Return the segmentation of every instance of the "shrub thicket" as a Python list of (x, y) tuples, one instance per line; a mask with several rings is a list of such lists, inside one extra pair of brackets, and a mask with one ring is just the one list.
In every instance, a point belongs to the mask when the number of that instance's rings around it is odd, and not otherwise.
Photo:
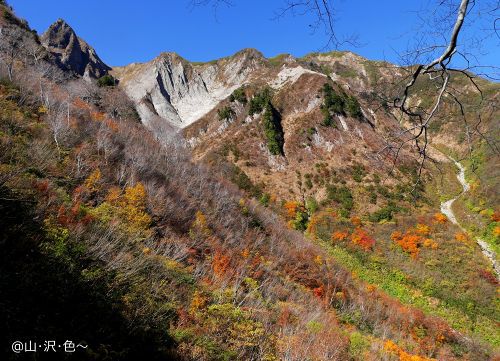
[(235, 113), (233, 109), (229, 106), (226, 106), (222, 108), (217, 110), (217, 115), (218, 113), (219, 120), (232, 120), (235, 115)]
[(116, 86), (116, 79), (111, 75), (108, 74), (103, 76), (97, 80), (97, 85), (100, 87)]
[(263, 123), (265, 136), (267, 141), (267, 145), (270, 152), (274, 155), (278, 155), (283, 154), (284, 137), (283, 130), (281, 124), (281, 119), (280, 115), (269, 101), (265, 107), (263, 119)]

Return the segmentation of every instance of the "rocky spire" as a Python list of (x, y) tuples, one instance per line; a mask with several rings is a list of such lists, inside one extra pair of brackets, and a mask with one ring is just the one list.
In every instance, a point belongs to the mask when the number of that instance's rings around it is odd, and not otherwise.
[(77, 36), (73, 29), (63, 19), (59, 19), (53, 23), (41, 37), (42, 44), (56, 57), (58, 65), (63, 69), (72, 71), (79, 75), (90, 78), (98, 78), (106, 74), (111, 68), (104, 63), (98, 56), (93, 48)]

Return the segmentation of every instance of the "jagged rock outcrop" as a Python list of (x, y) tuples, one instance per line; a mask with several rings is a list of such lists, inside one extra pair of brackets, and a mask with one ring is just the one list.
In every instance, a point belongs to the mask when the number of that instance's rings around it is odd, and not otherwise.
[(246, 49), (231, 57), (208, 63), (191, 63), (174, 53), (164, 53), (150, 62), (141, 64), (132, 64), (125, 67), (113, 69), (115, 76), (120, 79), (120, 84), (135, 103), (142, 120), (146, 124), (155, 117), (159, 117), (178, 127), (183, 128), (196, 121), (248, 80), (249, 75), (261, 66), (264, 58), (262, 54), (252, 49)]
[(62, 19), (55, 21), (41, 37), (42, 44), (55, 56), (57, 64), (63, 69), (72, 71), (77, 74), (89, 78), (99, 78), (107, 74), (111, 69), (99, 57), (94, 49), (83, 40), (77, 36), (73, 29)]

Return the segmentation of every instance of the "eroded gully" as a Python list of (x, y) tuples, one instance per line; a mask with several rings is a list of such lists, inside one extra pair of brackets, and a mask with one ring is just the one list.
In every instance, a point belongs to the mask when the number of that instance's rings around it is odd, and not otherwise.
[[(465, 176), (465, 169), (462, 164), (455, 160), (450, 158), (452, 160), (459, 170), (459, 173), (457, 174), (457, 178), (460, 183), (462, 187), (462, 192), (458, 195), (451, 199), (441, 203), (441, 212), (447, 216), (450, 221), (460, 227), (464, 231), (464, 229), (458, 221), (452, 209), (452, 205), (456, 200), (470, 189), (470, 184), (466, 181)], [(481, 249), (482, 253), (488, 258), (491, 263), (496, 274), (497, 279), (500, 279), (500, 266), (497, 261), (495, 253), (494, 253), (486, 242), (480, 238), (476, 238), (477, 243)]]

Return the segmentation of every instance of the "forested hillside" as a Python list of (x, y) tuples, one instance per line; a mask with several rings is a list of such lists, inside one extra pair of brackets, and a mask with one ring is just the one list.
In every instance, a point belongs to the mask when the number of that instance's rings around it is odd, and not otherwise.
[[(393, 177), (388, 177), (393, 158), (377, 161), (366, 156), (380, 145), (379, 135), (401, 127), (384, 108), (375, 116), (361, 112), (372, 108), (372, 98), (360, 96), (356, 89), (310, 69), (285, 87), (267, 88), (260, 78), (246, 87), (234, 87), (206, 114), (181, 132), (161, 122), (158, 99), (134, 98), (124, 76), (135, 76), (138, 66), (110, 71), (103, 65), (95, 72), (97, 55), (81, 38), (78, 42), (87, 65), (77, 71), (65, 54), (74, 54), (77, 35), (60, 56), (53, 47), (44, 47), (40, 37), (4, 3), (0, 4), (0, 294), (0, 321), (3, 331), (1, 360), (22, 360), (28, 355), (11, 352), (12, 341), (72, 340), (89, 346), (73, 354), (37, 352), (32, 359), (125, 360), (487, 360), (495, 358), (499, 347), (497, 278), (470, 234), (454, 225), (439, 210), (439, 195), (459, 190), (451, 164), (443, 160), (442, 167), (429, 167), (416, 187), (416, 165), (409, 149), (403, 151)], [(494, 153), (483, 143), (476, 151), (478, 185), (471, 203), (478, 202), (478, 216), (488, 218), (489, 242), (498, 242), (498, 212), (496, 198), (480, 203), (498, 188), (487, 164), (498, 165)], [(275, 70), (276, 62), (243, 53), (236, 55), (239, 65)], [(334, 143), (338, 152), (328, 152), (326, 141), (334, 142), (343, 136), (351, 140)], [(315, 102), (308, 113), (299, 114), (310, 100)], [(438, 148), (450, 155), (462, 149)], [(353, 134), (341, 133), (344, 121)], [(187, 109), (189, 102), (180, 98), (178, 103)], [(224, 58), (221, 69), (232, 61)], [(492, 112), (487, 123), (493, 128)]]

